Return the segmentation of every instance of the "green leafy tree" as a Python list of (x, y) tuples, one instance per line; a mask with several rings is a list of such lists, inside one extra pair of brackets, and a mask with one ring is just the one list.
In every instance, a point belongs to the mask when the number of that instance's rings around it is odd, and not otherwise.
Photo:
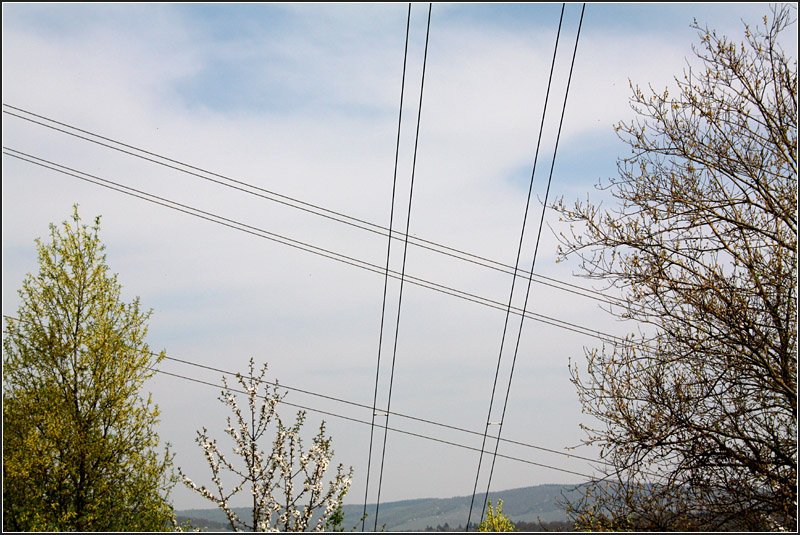
[(503, 502), (501, 498), (498, 502), (496, 509), (493, 508), (491, 500), (488, 502), (486, 514), (486, 518), (479, 524), (478, 529), (479, 532), (510, 532), (515, 531), (515, 526), (511, 520), (502, 511)]
[(145, 342), (149, 313), (141, 311), (138, 298), (127, 304), (121, 300), (121, 287), (115, 275), (110, 273), (99, 237), (100, 217), (90, 227), (82, 223), (75, 205), (71, 222), (50, 226), (50, 243), (37, 240), (39, 272), (27, 275), (19, 292), (21, 301), (16, 318), (7, 317), (3, 345), (3, 530), (90, 531), (149, 531), (169, 529), (173, 511), (167, 499), (173, 481), (170, 452), (158, 453), (157, 408), (149, 398), (143, 399), (139, 392), (145, 381), (154, 373), (152, 368), (164, 355), (154, 356)]
[(622, 319), (635, 319), (645, 327), (625, 343), (587, 350), (586, 367), (574, 365), (573, 378), (584, 412), (593, 417), (586, 442), (598, 446), (610, 469), (593, 489), (592, 500), (576, 507), (578, 528), (621, 527), (643, 530), (796, 530), (797, 517), (797, 62), (781, 48), (781, 42), (797, 42), (796, 7), (781, 5), (757, 27), (746, 26), (740, 43), (695, 24), (701, 41), (694, 50), (697, 57), (668, 92), (633, 87), (632, 105), (639, 117), (616, 127), (621, 139), (631, 148), (629, 156), (619, 161), (619, 176), (603, 186), (617, 201), (611, 210), (590, 202), (556, 206), (574, 230), (562, 236), (562, 255), (580, 258), (584, 275), (624, 291), (626, 303), (609, 311)]
[[(225, 432), (233, 441), (233, 456), (226, 455), (215, 439), (209, 437), (206, 427), (197, 432), (196, 441), (201, 448), (211, 471), (212, 488), (197, 484), (179, 469), (185, 485), (217, 505), (225, 514), (232, 531), (344, 531), (342, 502), (352, 483), (353, 467), (346, 472), (340, 463), (332, 479), (326, 483), (325, 478), (333, 456), (332, 439), (325, 434), (325, 421), (321, 424), (308, 449), (304, 449), (301, 432), (305, 419), (305, 411), (298, 411), (294, 425), (286, 426), (276, 410), (281, 398), (277, 384), (272, 389), (265, 380), (267, 365), (263, 365), (259, 373), (255, 374), (255, 363), (251, 357), (248, 376), (236, 375), (241, 391), (229, 387), (225, 378), (219, 400), (233, 411), (233, 418), (228, 417)], [(240, 518), (231, 506), (231, 499), (245, 489), (252, 502), (250, 518)], [(263, 450), (260, 442), (271, 434), (274, 427), (274, 435), (269, 453)], [(236, 393), (246, 395), (247, 408), (240, 407)], [(227, 488), (223, 478), (229, 476), (235, 482)], [(263, 385), (263, 394), (258, 393)]]

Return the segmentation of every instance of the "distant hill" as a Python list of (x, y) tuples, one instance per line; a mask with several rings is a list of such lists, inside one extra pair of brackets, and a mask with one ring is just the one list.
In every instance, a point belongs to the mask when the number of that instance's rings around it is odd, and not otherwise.
[(197, 528), (203, 531), (210, 532), (229, 531), (229, 524), (220, 522), (200, 516), (190, 517), (185, 515), (181, 512), (177, 510), (176, 519), (179, 526), (185, 526), (188, 521), (192, 528)]
[[(379, 530), (384, 524), (387, 531), (421, 531), (428, 527), (447, 524), (453, 528), (464, 525), (468, 517), (471, 495), (443, 499), (433, 498), (425, 498), (382, 503), (380, 507)], [(544, 522), (562, 521), (566, 520), (566, 512), (561, 504), (565, 498), (575, 498), (578, 491), (574, 485), (564, 485), (550, 484), (514, 489), (489, 493), (490, 497), (495, 505), (498, 499), (503, 499), (503, 510), (513, 521), (534, 522), (540, 520)], [(176, 511), (176, 516), (192, 519), (193, 526), (211, 530), (222, 529), (227, 523), (224, 513), (218, 509), (192, 509)], [(356, 525), (360, 528), (360, 521), (364, 505), (344, 505), (345, 521), (345, 529), (349, 530)], [(476, 496), (473, 523), (479, 519), (484, 493)], [(369, 504), (367, 508), (367, 528), (374, 525), (375, 504)], [(247, 519), (249, 508), (235, 508), (236, 513)]]

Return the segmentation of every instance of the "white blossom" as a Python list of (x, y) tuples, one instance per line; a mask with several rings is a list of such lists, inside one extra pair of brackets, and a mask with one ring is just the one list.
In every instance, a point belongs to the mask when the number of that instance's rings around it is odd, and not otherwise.
[[(226, 381), (219, 399), (232, 409), (239, 429), (234, 427), (229, 416), (225, 432), (234, 442), (233, 454), (243, 461), (244, 467), (237, 467), (226, 459), (213, 440), (209, 439), (205, 427), (198, 433), (197, 442), (202, 448), (212, 473), (211, 479), (217, 490), (213, 492), (204, 486), (199, 487), (179, 470), (185, 485), (214, 503), (224, 511), (233, 530), (274, 531), (281, 529), (302, 531), (306, 529), (315, 510), (323, 511), (316, 519), (315, 532), (324, 530), (330, 517), (338, 508), (352, 481), (352, 466), (347, 475), (343, 471), (343, 465), (339, 464), (335, 475), (325, 492), (324, 476), (330, 466), (333, 454), (330, 437), (325, 436), (325, 422), (321, 424), (310, 448), (304, 451), (300, 430), (306, 419), (305, 411), (298, 412), (294, 426), (286, 427), (276, 412), (276, 407), (281, 399), (277, 386), (271, 391), (264, 379), (267, 369), (265, 364), (257, 377), (254, 373), (255, 365), (251, 358), (248, 378), (237, 373), (237, 381), (247, 393), (247, 418), (243, 413)], [(256, 525), (252, 526), (237, 517), (228, 504), (229, 499), (240, 492), (246, 485), (255, 500)], [(225, 492), (220, 474), (222, 468), (241, 479), (230, 492)], [(257, 444), (266, 438), (270, 422), (276, 424), (270, 454), (266, 454)], [(280, 503), (293, 503), (299, 499), (307, 501), (301, 509), (293, 506), (286, 511)], [(263, 394), (258, 394), (258, 384), (264, 384)], [(294, 494), (296, 488), (301, 490), (299, 495)]]

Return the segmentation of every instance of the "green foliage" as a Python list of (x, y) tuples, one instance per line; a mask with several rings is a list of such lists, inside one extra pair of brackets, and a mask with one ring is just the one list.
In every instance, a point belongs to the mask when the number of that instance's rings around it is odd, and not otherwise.
[(507, 516), (502, 513), (502, 506), (503, 502), (502, 499), (498, 501), (497, 508), (493, 509), (491, 500), (489, 500), (485, 519), (478, 527), (478, 531), (483, 532), (510, 532), (515, 530), (515, 526)]
[(326, 531), (337, 532), (344, 532), (344, 514), (342, 502), (344, 497), (345, 492), (341, 492), (339, 498), (339, 502), (334, 510), (328, 517), (325, 524)]
[(3, 349), (3, 530), (151, 531), (169, 529), (173, 511), (166, 498), (173, 483), (170, 453), (157, 454), (157, 407), (138, 393), (144, 382), (154, 373), (151, 368), (164, 356), (154, 357), (145, 342), (149, 312), (141, 311), (138, 299), (124, 304), (116, 275), (110, 273), (99, 237), (99, 216), (91, 227), (81, 224), (76, 205), (71, 222), (50, 226), (50, 243), (37, 242), (39, 273), (26, 275), (19, 293), (21, 300), (16, 319), (7, 318)]

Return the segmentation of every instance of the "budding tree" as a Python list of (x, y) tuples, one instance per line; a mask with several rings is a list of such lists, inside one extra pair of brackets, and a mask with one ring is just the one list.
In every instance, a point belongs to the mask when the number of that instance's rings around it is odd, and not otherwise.
[[(334, 478), (325, 485), (325, 476), (333, 457), (332, 439), (325, 436), (325, 424), (323, 420), (309, 450), (304, 450), (300, 431), (305, 421), (305, 411), (298, 411), (295, 423), (287, 428), (277, 413), (277, 406), (282, 400), (277, 384), (272, 387), (265, 380), (267, 364), (255, 375), (255, 363), (251, 357), (248, 376), (235, 375), (242, 390), (231, 388), (223, 376), (223, 388), (219, 400), (232, 410), (233, 417), (228, 417), (225, 432), (233, 441), (233, 454), (240, 462), (236, 462), (221, 449), (216, 440), (210, 437), (205, 427), (198, 431), (196, 441), (202, 449), (211, 471), (212, 487), (198, 485), (180, 471), (185, 484), (223, 510), (233, 531), (321, 531), (341, 528), (343, 499), (350, 487), (353, 471), (345, 472), (343, 465), (339, 464)], [(231, 499), (244, 490), (251, 496), (251, 515), (249, 519), (241, 519), (232, 508)], [(265, 453), (259, 444), (272, 428), (275, 427), (271, 452)], [(247, 406), (243, 411), (235, 393), (246, 394)], [(230, 477), (236, 482), (227, 491), (222, 477)], [(263, 395), (258, 394), (263, 385)]]
[(82, 223), (76, 205), (71, 222), (50, 226), (50, 242), (37, 240), (39, 272), (27, 275), (19, 292), (21, 302), (16, 317), (7, 317), (3, 342), (3, 529), (13, 531), (152, 531), (169, 529), (173, 511), (167, 497), (174, 482), (170, 453), (158, 453), (158, 408), (140, 392), (146, 380), (154, 374), (153, 367), (164, 357), (151, 352), (145, 340), (150, 312), (141, 310), (138, 298), (126, 304), (121, 297), (121, 285), (107, 264), (99, 233), (99, 216), (91, 227)]
[(795, 529), (797, 515), (797, 63), (783, 51), (780, 40), (797, 41), (794, 7), (779, 6), (756, 28), (745, 25), (744, 42), (736, 43), (695, 23), (701, 42), (694, 52), (699, 61), (675, 79), (676, 89), (660, 92), (633, 87), (632, 105), (639, 118), (616, 126), (621, 139), (630, 146), (631, 155), (618, 163), (619, 175), (604, 186), (619, 202), (610, 211), (590, 202), (555, 205), (574, 230), (561, 236), (561, 255), (579, 257), (584, 275), (623, 290), (627, 296), (626, 306), (610, 308), (610, 313), (648, 325), (627, 344), (587, 350), (587, 367), (572, 366), (573, 377), (584, 411), (600, 423), (588, 425), (588, 442), (600, 446), (602, 457), (613, 466), (605, 480), (594, 487), (591, 501), (577, 505), (578, 527), (631, 526), (640, 529)]
[(478, 529), (479, 532), (512, 532), (516, 530), (514, 523), (510, 519), (509, 517), (502, 512), (503, 502), (501, 498), (498, 502), (496, 509), (494, 509), (490, 499), (488, 502), (486, 514), (486, 518), (479, 524)]

